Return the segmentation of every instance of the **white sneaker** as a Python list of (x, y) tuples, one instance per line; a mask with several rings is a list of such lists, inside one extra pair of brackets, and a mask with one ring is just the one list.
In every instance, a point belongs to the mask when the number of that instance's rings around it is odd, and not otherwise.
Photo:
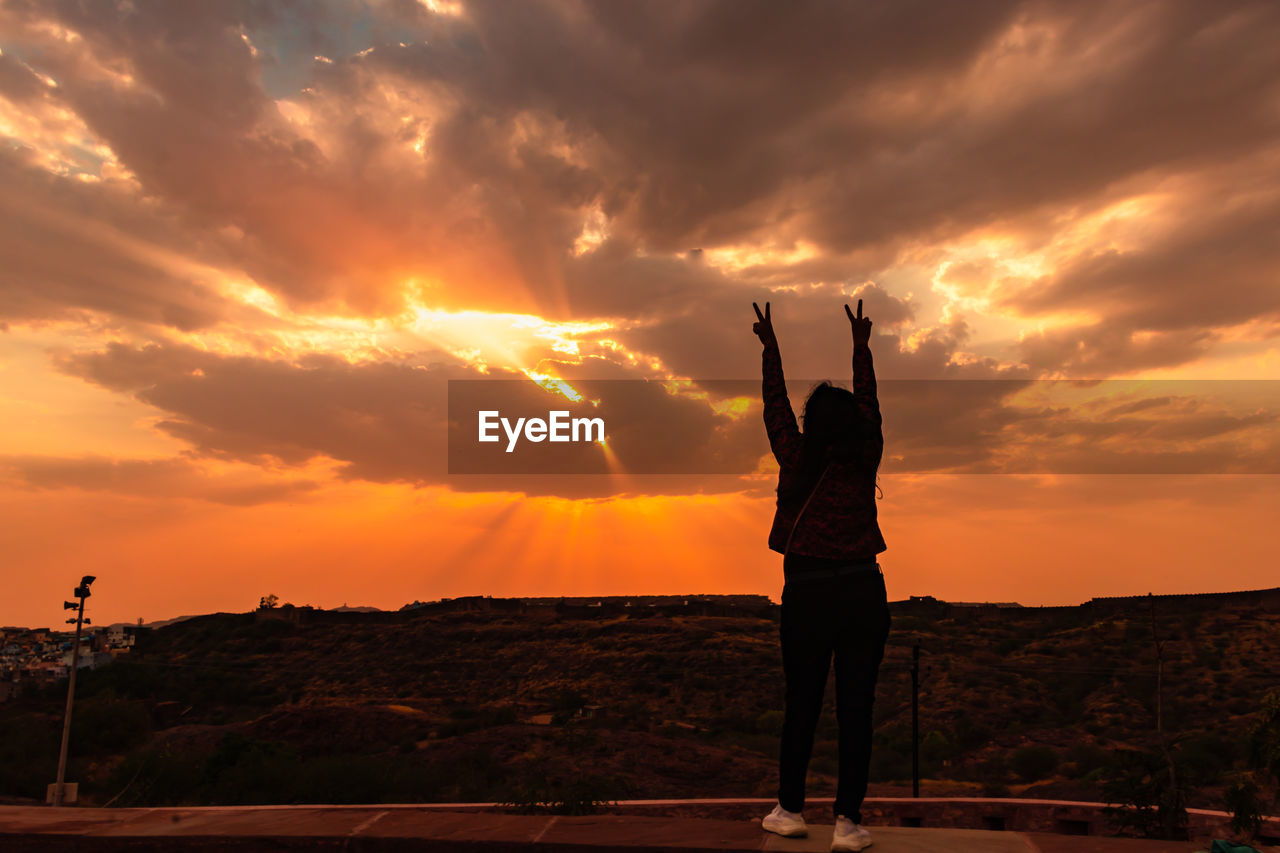
[(780, 804), (775, 807), (773, 811), (762, 819), (762, 827), (767, 831), (786, 837), (807, 837), (808, 831), (803, 818), (800, 814), (792, 813), (782, 808)]
[(862, 851), (873, 843), (870, 833), (860, 825), (843, 816), (838, 816), (833, 835), (830, 851)]

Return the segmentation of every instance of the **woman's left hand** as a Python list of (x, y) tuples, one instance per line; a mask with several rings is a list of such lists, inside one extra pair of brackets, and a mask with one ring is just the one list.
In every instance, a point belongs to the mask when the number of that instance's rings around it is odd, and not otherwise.
[(868, 344), (872, 325), (872, 320), (863, 317), (862, 312), (863, 308), (861, 298), (857, 304), (857, 312), (856, 317), (847, 304), (845, 305), (846, 313), (850, 321), (853, 339), (855, 344)]
[(765, 347), (776, 346), (777, 342), (772, 325), (770, 311), (770, 303), (766, 302), (765, 312), (762, 314), (757, 304), (753, 302), (753, 306), (758, 320), (753, 325), (753, 332), (758, 336)]

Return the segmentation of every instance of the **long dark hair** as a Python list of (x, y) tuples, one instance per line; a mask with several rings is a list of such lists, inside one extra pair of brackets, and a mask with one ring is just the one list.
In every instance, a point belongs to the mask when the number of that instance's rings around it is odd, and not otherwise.
[[(797, 474), (784, 489), (780, 482), (778, 495), (783, 501), (798, 503), (804, 501), (814, 488), (828, 462), (838, 460), (858, 460), (863, 443), (872, 439), (873, 425), (862, 416), (852, 392), (824, 380), (810, 391), (803, 408), (802, 421), (802, 447)], [(875, 477), (878, 465), (869, 472)]]

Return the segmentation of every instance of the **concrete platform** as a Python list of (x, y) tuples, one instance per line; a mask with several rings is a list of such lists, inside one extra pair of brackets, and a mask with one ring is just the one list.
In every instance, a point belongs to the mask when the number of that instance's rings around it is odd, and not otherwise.
[[(6, 853), (35, 851), (101, 853), (152, 851), (267, 851), (290, 850), (400, 851), (470, 850), (475, 851), (537, 851), (541, 853), (584, 853), (591, 850), (621, 850), (633, 853), (678, 853), (682, 851), (828, 851), (833, 826), (812, 823), (808, 839), (786, 839), (763, 832), (756, 821), (604, 815), (579, 817), (514, 815), (488, 812), (452, 812), (412, 805), (377, 806), (284, 806), (110, 809), (93, 808), (0, 807), (0, 849)], [(943, 828), (871, 827), (876, 853), (1187, 853), (1207, 849), (1207, 842), (1172, 842)]]

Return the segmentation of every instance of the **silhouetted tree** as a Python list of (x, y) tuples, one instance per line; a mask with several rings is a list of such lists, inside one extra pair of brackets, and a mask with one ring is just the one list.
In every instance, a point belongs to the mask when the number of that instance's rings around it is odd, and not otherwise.
[(1274, 691), (1265, 696), (1257, 719), (1249, 731), (1248, 742), (1247, 770), (1223, 792), (1227, 808), (1232, 814), (1232, 829), (1255, 837), (1261, 827), (1262, 819), (1280, 800), (1276, 790), (1280, 787), (1280, 691)]
[(1159, 632), (1156, 617), (1154, 596), (1149, 593), (1152, 636), (1155, 647), (1157, 669), (1156, 690), (1156, 730), (1158, 743), (1168, 771), (1168, 784), (1164, 790), (1167, 800), (1160, 803), (1161, 837), (1167, 839), (1186, 839), (1187, 815), (1183, 798), (1183, 790), (1179, 783), (1177, 765), (1164, 730), (1163, 719), (1164, 642)]

